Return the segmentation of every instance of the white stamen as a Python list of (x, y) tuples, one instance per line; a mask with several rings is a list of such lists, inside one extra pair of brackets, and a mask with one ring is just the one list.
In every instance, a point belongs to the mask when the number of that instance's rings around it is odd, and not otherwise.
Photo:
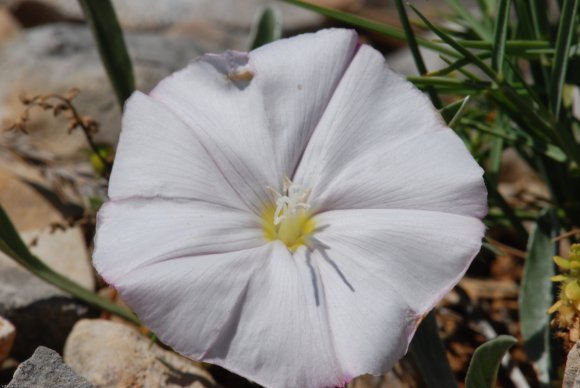
[(295, 184), (285, 175), (283, 182), (283, 195), (278, 192), (270, 186), (266, 187), (276, 196), (276, 210), (274, 214), (274, 225), (280, 224), (287, 216), (296, 214), (299, 209), (307, 210), (311, 206), (307, 203), (311, 190), (307, 189), (300, 185)]

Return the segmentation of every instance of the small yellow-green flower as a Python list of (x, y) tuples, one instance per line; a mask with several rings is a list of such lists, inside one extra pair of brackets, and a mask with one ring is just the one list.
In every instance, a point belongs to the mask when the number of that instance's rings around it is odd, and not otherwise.
[(567, 273), (557, 275), (551, 278), (552, 281), (561, 283), (559, 299), (548, 311), (549, 315), (558, 311), (557, 322), (562, 327), (569, 327), (573, 324), (575, 317), (579, 315), (580, 311), (580, 244), (573, 244), (570, 249), (569, 257), (566, 259), (557, 255), (553, 259), (560, 269)]

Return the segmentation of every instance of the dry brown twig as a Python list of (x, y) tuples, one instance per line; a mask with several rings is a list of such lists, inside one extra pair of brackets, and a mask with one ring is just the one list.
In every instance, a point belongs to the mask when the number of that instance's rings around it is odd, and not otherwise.
[(559, 235), (552, 239), (553, 242), (555, 242), (574, 236), (580, 235), (580, 228), (576, 228), (569, 231)]
[(104, 156), (96, 143), (94, 142), (93, 135), (98, 132), (99, 125), (95, 120), (88, 116), (80, 116), (72, 101), (79, 93), (78, 89), (72, 88), (64, 95), (53, 93), (42, 95), (38, 95), (31, 97), (21, 96), (19, 100), (25, 105), (25, 109), (14, 123), (5, 129), (7, 131), (16, 130), (28, 135), (26, 126), (30, 119), (30, 111), (34, 108), (39, 108), (45, 111), (51, 110), (55, 118), (62, 114), (68, 121), (67, 131), (70, 133), (78, 128), (82, 131), (88, 144), (93, 152), (104, 166), (103, 176), (107, 178), (112, 168), (112, 162)]

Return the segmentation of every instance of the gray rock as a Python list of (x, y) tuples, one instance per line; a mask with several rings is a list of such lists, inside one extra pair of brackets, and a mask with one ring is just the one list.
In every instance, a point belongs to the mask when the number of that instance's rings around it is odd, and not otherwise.
[(570, 350), (568, 354), (566, 363), (565, 368), (562, 387), (565, 388), (580, 388), (580, 343), (576, 343), (574, 347)]
[[(100, 131), (95, 137), (96, 141), (116, 144), (120, 128), (120, 111), (114, 94), (100, 60), (91, 34), (87, 27), (81, 25), (53, 24), (26, 30), (6, 44), (0, 47), (0, 127), (9, 126), (23, 110), (18, 96), (54, 93), (64, 94), (74, 86), (82, 91), (75, 101), (79, 114), (91, 116), (101, 124)], [(149, 91), (161, 79), (181, 68), (201, 53), (199, 46), (190, 39), (175, 37), (165, 37), (151, 33), (127, 33), (125, 37), (133, 64), (138, 90)], [(33, 111), (28, 129), (31, 135), (18, 139), (28, 142), (30, 146), (60, 156), (71, 156), (88, 147), (80, 131), (67, 134), (65, 118), (53, 118), (51, 112)]]
[(83, 378), (77, 375), (70, 367), (63, 363), (62, 359), (57, 352), (45, 347), (40, 346), (34, 353), (31, 358), (22, 363), (15, 372), (12, 380), (7, 386), (7, 388), (56, 387), (63, 388), (91, 388), (93, 386)]
[(31, 251), (51, 268), (56, 272), (74, 281), (85, 288), (93, 291), (95, 288), (95, 279), (89, 256), (85, 242), (83, 233), (80, 226), (76, 226), (61, 230), (59, 229), (52, 231), (48, 228), (30, 231), (20, 234), (25, 242), (34, 241), (34, 245), (30, 247)]
[[(61, 350), (68, 334), (75, 322), (79, 319), (88, 316), (88, 309), (86, 305), (70, 297), (63, 292), (39, 279), (18, 265), (10, 258), (0, 252), (0, 314), (12, 322), (17, 332), (12, 356), (21, 360), (29, 357), (37, 346), (42, 345)], [(13, 220), (23, 239), (27, 243), (36, 240), (36, 244), (30, 247), (32, 252), (56, 271), (89, 289), (94, 289), (94, 277), (83, 235), (79, 227), (70, 228), (65, 231), (59, 230), (50, 233), (47, 227), (50, 223), (62, 221), (62, 217), (44, 198), (28, 185), (7, 171), (0, 168), (0, 202)]]
[[(223, 28), (230, 26), (241, 29), (248, 29), (259, 9), (266, 4), (276, 2), (272, 0), (174, 0), (165, 2), (154, 0), (114, 0), (113, 3), (119, 20), (122, 26), (127, 29), (153, 30), (166, 28), (178, 24), (204, 21), (221, 24)], [(293, 6), (281, 4), (285, 22), (285, 29), (301, 29), (320, 24), (322, 18), (315, 14)], [(70, 19), (83, 20), (83, 15), (77, 1), (68, 0), (39, 0), (42, 5), (50, 7), (55, 13), (59, 13), (63, 19)], [(22, 0), (0, 0), (0, 3), (15, 9), (25, 1)], [(333, 0), (334, 3), (344, 3), (345, 0), (340, 1)], [(329, 4), (329, 0), (321, 2)]]
[(165, 387), (215, 387), (215, 383), (211, 375), (196, 363), (173, 352), (166, 350), (153, 343), (146, 337), (127, 325), (104, 320), (82, 320), (76, 324), (67, 341), (64, 351), (65, 362), (77, 373), (85, 378), (97, 387), (119, 387), (136, 386), (144, 388)]
[(85, 304), (68, 296), (63, 292), (41, 280), (18, 266), (2, 265), (0, 269), (0, 315), (11, 321), (16, 328), (17, 332), (11, 356), (17, 359), (22, 360), (30, 356), (38, 346), (43, 345), (61, 351), (63, 347), (69, 332), (78, 320), (89, 316), (90, 311)]
[(47, 227), (50, 223), (63, 221), (61, 214), (37, 191), (23, 180), (0, 165), (0, 202), (19, 231), (26, 231)]

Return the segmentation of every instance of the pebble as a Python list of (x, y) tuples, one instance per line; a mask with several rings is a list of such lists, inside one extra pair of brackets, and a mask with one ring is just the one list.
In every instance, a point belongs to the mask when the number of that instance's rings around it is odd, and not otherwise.
[(77, 375), (70, 367), (65, 364), (59, 354), (53, 350), (42, 346), (37, 348), (32, 357), (20, 364), (16, 370), (12, 380), (5, 388), (59, 387), (60, 388), (92, 388), (93, 386), (83, 378)]
[[(17, 330), (12, 356), (21, 360), (30, 356), (37, 346), (42, 344), (61, 351), (70, 330), (79, 319), (89, 316), (89, 308), (82, 302), (72, 298), (64, 292), (33, 275), (4, 254), (0, 252), (0, 314), (11, 321)], [(83, 234), (78, 226), (64, 230), (56, 230), (51, 233), (50, 228), (46, 228), (34, 229), (21, 233), (21, 237), (25, 243), (36, 242), (30, 248), (32, 253), (57, 272), (90, 290), (95, 289), (95, 280)], [(15, 199), (20, 199), (22, 208), (26, 209), (25, 197), (14, 191)], [(13, 211), (9, 211), (15, 221), (20, 218)], [(34, 211), (32, 206), (28, 211)], [(15, 210), (11, 206), (8, 210)], [(36, 215), (42, 217), (42, 213)]]
[[(14, 122), (23, 110), (19, 97), (55, 93), (63, 95), (72, 88), (77, 88), (82, 92), (73, 100), (80, 115), (89, 116), (98, 121), (100, 125), (99, 131), (94, 137), (96, 142), (116, 144), (120, 130), (120, 109), (99, 57), (92, 35), (86, 26), (73, 24), (51, 24), (25, 30), (14, 39), (0, 46), (0, 115), (0, 128), (7, 127)], [(203, 52), (191, 38), (161, 36), (157, 34), (144, 32), (125, 33), (125, 38), (132, 61), (138, 90), (148, 92), (163, 78), (182, 67)], [(33, 110), (27, 128), (30, 135), (16, 137), (19, 142), (27, 142), (29, 148), (63, 158), (78, 156), (86, 158), (88, 146), (81, 131), (67, 132), (67, 120), (62, 117), (54, 118), (51, 112)], [(0, 142), (14, 142), (13, 137), (1, 136)], [(27, 146), (20, 144), (21, 149)]]
[(196, 363), (171, 351), (165, 350), (128, 325), (99, 319), (93, 320), (84, 319), (78, 322), (73, 329), (66, 343), (64, 351), (64, 359), (75, 371), (97, 387), (125, 387), (132, 386), (144, 388), (165, 387), (215, 387), (215, 383), (211, 375)]

